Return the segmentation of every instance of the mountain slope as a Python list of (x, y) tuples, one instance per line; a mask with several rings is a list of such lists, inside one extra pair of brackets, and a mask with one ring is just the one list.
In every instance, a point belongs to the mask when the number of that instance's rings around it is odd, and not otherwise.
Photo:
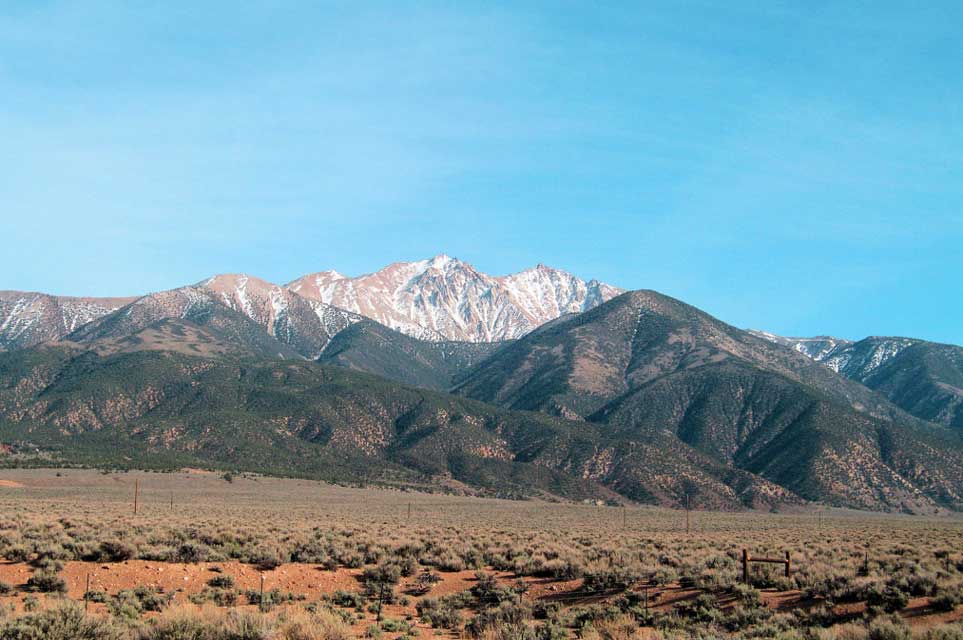
[(83, 325), (133, 301), (136, 298), (92, 298), (55, 296), (41, 293), (12, 291), (0, 291), (0, 349), (10, 350), (29, 347), (51, 340), (59, 339)]
[(799, 353), (731, 327), (694, 308), (653, 291), (630, 292), (585, 313), (551, 323), (503, 349), (481, 364), (455, 389), (460, 394), (514, 409), (536, 410), (601, 425), (608, 437), (625, 443), (684, 443), (721, 467), (753, 473), (806, 498), (850, 506), (924, 510), (937, 504), (957, 507), (963, 495), (963, 447), (958, 439), (938, 428), (916, 420), (865, 387), (841, 377)]
[(352, 279), (332, 270), (304, 276), (288, 284), (288, 289), (308, 299), (324, 302), (366, 317), (411, 336), (435, 341), (495, 342), (518, 338), (548, 321), (567, 313), (580, 312), (598, 305), (622, 291), (596, 281), (586, 282), (564, 272), (541, 265), (529, 270), (503, 277), (495, 277), (477, 271), (470, 265), (445, 255), (417, 262), (392, 264), (377, 272)]
[[(963, 348), (953, 345), (938, 344), (922, 341), (913, 341), (875, 367), (856, 364), (865, 360), (854, 356), (840, 372), (848, 377), (855, 379), (882, 394), (910, 413), (921, 418), (963, 430)], [(857, 354), (866, 343), (890, 342), (898, 339), (868, 338), (853, 345)]]
[(817, 361), (822, 361), (837, 349), (846, 347), (852, 344), (852, 341), (828, 336), (820, 336), (808, 338), (801, 338), (785, 337), (763, 331), (749, 329), (748, 333), (775, 343), (788, 347)]
[(370, 373), (406, 384), (429, 389), (444, 390), (450, 389), (463, 373), (501, 347), (502, 343), (442, 342), (419, 340), (388, 328), (371, 320), (364, 320), (349, 326), (334, 336), (318, 359), (319, 363), (336, 365)]
[[(596, 426), (535, 413), (507, 411), (467, 399), (399, 385), (374, 376), (304, 361), (214, 359), (153, 350), (103, 354), (69, 345), (48, 345), (0, 355), (0, 441), (15, 451), (43, 450), (60, 461), (155, 468), (194, 464), (345, 481), (371, 480), (428, 486), (467, 486), (488, 494), (513, 496), (549, 494), (570, 498), (612, 497), (607, 485), (635, 499), (678, 504), (685, 490), (697, 491), (703, 505), (721, 508), (765, 507), (800, 502), (798, 496), (759, 477), (717, 463), (682, 443), (612, 441)], [(666, 478), (685, 478), (685, 482), (674, 488)]]
[(726, 361), (740, 361), (806, 385), (856, 409), (887, 417), (901, 411), (860, 384), (844, 379), (802, 355), (724, 323), (694, 307), (653, 291), (631, 291), (587, 312), (550, 323), (499, 352), (497, 357), (479, 365), (458, 389), (462, 394), (512, 408), (543, 411), (580, 419), (598, 411), (607, 401), (668, 373)]
[[(790, 345), (833, 370), (878, 392), (909, 413), (919, 418), (956, 428), (963, 428), (963, 347), (898, 337), (870, 337), (854, 342), (828, 338), (783, 338), (769, 334), (759, 334), (771, 340)], [(801, 345), (824, 344), (820, 349), (810, 350)]]
[(245, 275), (221, 275), (194, 285), (147, 295), (81, 327), (67, 336), (68, 340), (86, 343), (131, 336), (163, 320), (186, 320), (194, 324), (208, 327), (217, 334), (218, 339), (230, 342), (236, 346), (248, 345), (250, 354), (271, 357), (317, 357), (335, 333), (361, 318), (325, 304), (306, 300), (276, 285)]

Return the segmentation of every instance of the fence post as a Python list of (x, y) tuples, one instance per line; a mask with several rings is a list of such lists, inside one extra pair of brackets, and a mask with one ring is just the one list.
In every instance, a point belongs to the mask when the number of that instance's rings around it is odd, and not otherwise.
[(134, 506), (134, 515), (137, 515), (138, 510), (139, 488), (139, 480), (135, 480)]
[(84, 596), (84, 609), (85, 613), (88, 611), (89, 601), (90, 573), (88, 572), (86, 576), (86, 580)]
[(749, 564), (750, 556), (747, 549), (743, 549), (742, 552), (743, 581), (745, 584), (749, 585)]
[(791, 565), (790, 552), (786, 550), (785, 555), (785, 577), (790, 579), (791, 575)]

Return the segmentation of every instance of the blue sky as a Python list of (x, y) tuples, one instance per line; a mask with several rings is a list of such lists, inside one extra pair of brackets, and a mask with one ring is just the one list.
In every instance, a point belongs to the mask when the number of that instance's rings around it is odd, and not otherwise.
[(793, 335), (908, 335), (963, 345), (963, 2), (630, 2), (538, 3), (48, 2), (25, 0), (0, 6), (0, 212), (3, 234), (0, 287), (80, 295), (129, 294), (174, 287), (220, 272), (244, 271), (279, 283), (329, 267), (352, 275), (446, 251), (491, 273), (507, 273), (541, 262), (628, 288), (653, 288), (688, 301), (733, 324)]

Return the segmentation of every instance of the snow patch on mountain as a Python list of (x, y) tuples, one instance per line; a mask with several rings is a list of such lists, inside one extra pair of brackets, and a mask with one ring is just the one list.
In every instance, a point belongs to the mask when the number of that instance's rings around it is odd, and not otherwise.
[(34, 292), (0, 291), (0, 348), (7, 349), (26, 348), (46, 341), (58, 339), (86, 323), (112, 312), (130, 302), (134, 298), (93, 298), (56, 296)]
[(445, 254), (441, 254), (430, 259), (392, 264), (376, 272), (352, 278), (333, 271), (323, 271), (305, 276), (287, 284), (288, 289), (310, 299), (330, 304), (369, 318), (413, 337), (435, 341), (493, 342), (521, 337), (539, 326), (564, 314), (587, 310), (623, 292), (619, 289), (594, 280), (587, 282), (563, 271), (540, 265), (509, 276), (492, 276), (478, 271), (471, 265)]
[(835, 371), (855, 380), (864, 381), (877, 370), (896, 357), (906, 348), (921, 341), (907, 338), (881, 337), (869, 337), (856, 342), (827, 336), (808, 338), (785, 337), (759, 330), (749, 330), (753, 335), (775, 343), (790, 347)]

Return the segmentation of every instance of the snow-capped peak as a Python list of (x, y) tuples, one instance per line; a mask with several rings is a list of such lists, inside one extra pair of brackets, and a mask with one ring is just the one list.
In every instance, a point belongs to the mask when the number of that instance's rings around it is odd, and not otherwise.
[(426, 260), (394, 263), (376, 272), (354, 278), (332, 277), (325, 272), (307, 275), (289, 284), (288, 289), (306, 297), (328, 303), (368, 317), (407, 334), (427, 339), (481, 342), (517, 338), (546, 322), (566, 313), (581, 311), (596, 306), (623, 291), (596, 281), (586, 282), (570, 274), (541, 264), (509, 276), (493, 276), (477, 271), (472, 265), (446, 254), (440, 254)]

